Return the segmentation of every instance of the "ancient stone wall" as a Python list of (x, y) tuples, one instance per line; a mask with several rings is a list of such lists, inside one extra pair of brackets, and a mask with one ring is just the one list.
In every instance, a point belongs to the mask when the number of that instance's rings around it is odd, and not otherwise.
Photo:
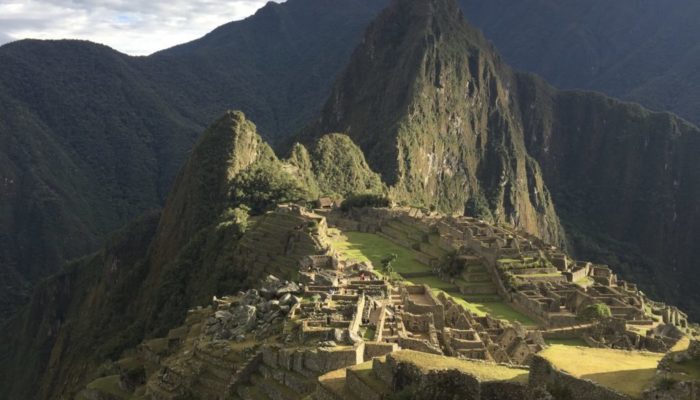
[(281, 368), (302, 373), (310, 371), (316, 374), (321, 374), (338, 369), (358, 364), (364, 362), (364, 356), (365, 346), (363, 341), (353, 346), (349, 346), (330, 348), (286, 349), (281, 348), (277, 346), (267, 346), (262, 349), (262, 362), (269, 367), (274, 368)]
[[(429, 313), (433, 315), (435, 327), (440, 331), (444, 326), (444, 307), (440, 301), (435, 297), (430, 289), (425, 285), (421, 285), (419, 286), (407, 286), (402, 289), (402, 294), (401, 294), (406, 311), (412, 314), (420, 315), (424, 315)], [(429, 304), (419, 303), (415, 302), (411, 297), (412, 294), (424, 295), (428, 300)]]
[(392, 352), (397, 351), (399, 347), (397, 343), (375, 342), (365, 342), (364, 360), (370, 360), (374, 358), (383, 356)]
[(387, 363), (391, 365), (393, 373), (392, 386), (395, 392), (399, 392), (403, 390), (409, 391), (413, 394), (414, 398), (427, 399), (449, 399), (480, 400), (480, 382), (474, 376), (454, 370), (423, 372), (417, 366), (407, 363), (397, 363), (390, 355), (387, 359)]
[(443, 353), (441, 349), (437, 346), (433, 345), (427, 341), (423, 339), (414, 338), (402, 336), (398, 340), (399, 346), (403, 349), (413, 350), (433, 354), (442, 355)]

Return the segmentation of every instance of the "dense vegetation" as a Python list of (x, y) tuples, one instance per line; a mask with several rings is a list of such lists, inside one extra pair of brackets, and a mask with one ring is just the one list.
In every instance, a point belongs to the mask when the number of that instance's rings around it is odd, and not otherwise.
[(35, 281), (58, 269), (63, 261), (94, 251), (108, 234), (146, 210), (162, 206), (175, 177), (202, 129), (228, 108), (241, 109), (254, 118), (267, 140), (292, 134), (319, 110), (337, 72), (345, 63), (364, 26), (383, 5), (373, 0), (297, 0), (284, 4), (270, 3), (247, 20), (224, 25), (199, 40), (145, 57), (129, 57), (103, 46), (81, 41), (20, 41), (0, 47), (0, 205), (0, 321), (7, 317), (18, 304), (25, 303)]
[(313, 169), (319, 186), (324, 195), (344, 197), (350, 193), (364, 192), (369, 193), (381, 193), (384, 189), (380, 176), (370, 170), (363, 153), (348, 136), (341, 134), (329, 134), (320, 138), (314, 148), (313, 155), (314, 162)]
[(361, 194), (353, 194), (344, 199), (340, 208), (344, 211), (348, 211), (353, 208), (374, 207), (387, 207), (391, 205), (391, 202), (389, 198), (383, 195), (379, 194), (372, 194), (365, 193)]
[(582, 308), (579, 312), (577, 316), (578, 319), (583, 322), (591, 322), (600, 321), (612, 317), (612, 314), (609, 306), (605, 304), (601, 303), (595, 303)]

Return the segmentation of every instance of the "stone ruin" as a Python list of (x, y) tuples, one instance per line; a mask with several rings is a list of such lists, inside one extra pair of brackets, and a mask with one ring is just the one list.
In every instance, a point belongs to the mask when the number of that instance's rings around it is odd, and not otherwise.
[(522, 365), (528, 364), (533, 355), (546, 345), (540, 332), (526, 330), (516, 323), (512, 325), (488, 316), (480, 317), (472, 314), (443, 293), (436, 296), (426, 285), (395, 285), (377, 277), (369, 263), (349, 264), (328, 257), (304, 258), (300, 263), (300, 278), (303, 283), (303, 293), (300, 301), (292, 306), (288, 319), (298, 327), (286, 340), (302, 344), (323, 342), (338, 345), (356, 345), (363, 341), (368, 348), (392, 349), (393, 344), (401, 348), (436, 354)]
[(301, 301), (297, 295), (301, 293), (301, 286), (294, 282), (283, 281), (270, 274), (264, 281), (260, 290), (250, 289), (246, 292), (242, 292), (233, 297), (214, 298), (215, 311), (214, 315), (205, 321), (204, 333), (214, 340), (234, 340), (239, 342), (244, 340), (251, 334), (256, 338), (263, 338), (272, 325), (281, 323), (286, 317), (292, 307)]
[[(549, 331), (577, 331), (579, 337), (587, 335), (591, 342), (605, 346), (625, 346), (629, 349), (637, 348), (663, 352), (669, 349), (678, 338), (678, 331), (686, 332), (689, 328), (687, 315), (675, 307), (651, 300), (633, 284), (619, 279), (610, 267), (572, 260), (562, 251), (529, 234), (501, 226), (495, 226), (470, 217), (443, 216), (433, 213), (427, 215), (418, 209), (358, 209), (345, 214), (333, 213), (326, 214), (330, 224), (348, 229), (377, 233), (396, 242), (416, 249), (422, 262), (433, 267), (434, 274), (446, 281), (454, 283), (454, 291), (486, 301), (496, 301), (493, 296), (508, 303), (514, 308), (537, 321)], [(591, 304), (607, 304), (614, 319), (624, 321), (625, 329), (616, 329), (618, 338), (611, 338), (609, 326), (590, 332), (578, 328), (582, 323), (578, 317), (579, 313)], [(452, 254), (452, 261), (448, 267), (444, 263), (445, 254)], [(407, 234), (401, 226), (413, 229), (417, 234)]]
[[(149, 340), (138, 348), (148, 365), (159, 366), (145, 384), (148, 397), (158, 399), (176, 399), (194, 391), (211, 399), (229, 398), (256, 399), (266, 398), (295, 399), (310, 395), (319, 399), (347, 399), (317, 381), (318, 375), (343, 371), (343, 389), (369, 399), (381, 399), (398, 378), (410, 371), (392, 356), (398, 351), (416, 351), (421, 354), (504, 366), (531, 366), (530, 383), (482, 382), (467, 373), (443, 372), (413, 374), (415, 379), (445, 379), (445, 384), (458, 384), (459, 390), (480, 390), (479, 399), (537, 398), (537, 384), (564, 380), (584, 396), (590, 391), (615, 399), (614, 394), (588, 381), (576, 379), (543, 363), (537, 354), (545, 345), (544, 337), (582, 337), (590, 346), (665, 351), (682, 336), (688, 318), (676, 308), (649, 300), (633, 285), (620, 280), (608, 267), (572, 261), (561, 252), (532, 237), (466, 217), (445, 217), (398, 210), (372, 210), (354, 222), (358, 228), (397, 240), (408, 234), (424, 263), (433, 267), (432, 273), (455, 284), (455, 292), (465, 293), (453, 275), (442, 269), (439, 257), (454, 250), (457, 270), (464, 266), (463, 276), (479, 287), (489, 287), (519, 310), (542, 322), (547, 331), (532, 330), (487, 316), (474, 315), (446, 293), (435, 294), (428, 286), (397, 283), (384, 280), (369, 263), (350, 263), (327, 251), (319, 255), (317, 237), (305, 233), (309, 228), (326, 230), (326, 219), (292, 206), (283, 206), (272, 214), (289, 224), (291, 235), (286, 235), (286, 257), (297, 261), (298, 283), (267, 276), (260, 287), (228, 297), (215, 298), (211, 307), (190, 311), (185, 327), (172, 330), (166, 338)], [(609, 305), (614, 318), (582, 327), (576, 316), (579, 310), (597, 302)], [(699, 359), (700, 345), (694, 340), (682, 357)], [(629, 325), (645, 327), (648, 333), (642, 336), (629, 331)], [(257, 343), (240, 354), (235, 347), (248, 341)], [(403, 228), (392, 223), (399, 219), (416, 232), (399, 232)], [(372, 363), (371, 377), (360, 366)], [(274, 345), (258, 346), (269, 338)], [(470, 295), (492, 295), (473, 290)], [(136, 379), (131, 386), (143, 383)]]

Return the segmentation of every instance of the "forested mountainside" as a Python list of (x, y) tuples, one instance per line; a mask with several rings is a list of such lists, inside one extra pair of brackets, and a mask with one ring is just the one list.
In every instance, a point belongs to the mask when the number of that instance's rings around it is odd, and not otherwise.
[(396, 200), (452, 212), (462, 212), (524, 229), (554, 243), (569, 244), (572, 251), (595, 260), (620, 266), (627, 276), (643, 284), (644, 288), (697, 314), (698, 298), (692, 292), (698, 251), (691, 241), (700, 231), (699, 207), (700, 167), (691, 161), (700, 150), (700, 132), (697, 127), (669, 113), (653, 113), (636, 104), (620, 102), (592, 92), (558, 91), (532, 75), (513, 72), (478, 31), (469, 27), (455, 2), (435, 0), (418, 2), (396, 1), (372, 24), (326, 104), (320, 119), (307, 130), (308, 138), (330, 131), (346, 132), (364, 150), (371, 168), (382, 174)]
[(296, 0), (283, 4), (270, 3), (246, 20), (225, 25), (200, 39), (147, 57), (130, 57), (100, 45), (79, 41), (19, 41), (0, 47), (0, 258), (0, 321), (8, 317), (18, 304), (25, 302), (34, 282), (57, 270), (64, 261), (94, 251), (108, 234), (144, 211), (161, 207), (175, 176), (199, 133), (209, 122), (228, 108), (242, 109), (257, 121), (266, 140), (291, 134), (319, 110), (337, 72), (342, 68), (365, 26), (383, 5), (369, 0)]
[(555, 86), (565, 89), (586, 89), (600, 91), (612, 96), (634, 101), (656, 110), (674, 112), (696, 124), (700, 124), (700, 44), (697, 39), (700, 34), (700, 3), (690, 0), (649, 1), (641, 0), (624, 0), (612, 2), (601, 0), (573, 1), (541, 0), (459, 0), (471, 23), (482, 29), (489, 40), (493, 41), (508, 63), (518, 69), (539, 74)]
[[(150, 336), (160, 335), (183, 321), (183, 310), (209, 302), (213, 295), (228, 294), (249, 286), (269, 273), (283, 274), (292, 270), (298, 257), (324, 250), (322, 244), (313, 242), (312, 229), (299, 231), (294, 220), (285, 231), (281, 222), (273, 224), (278, 230), (269, 231), (263, 213), (284, 201), (309, 201), (318, 198), (319, 191), (345, 196), (357, 192), (382, 192), (379, 176), (369, 169), (359, 149), (345, 136), (336, 134), (323, 137), (317, 145), (325, 151), (309, 150), (298, 144), (289, 160), (280, 160), (258, 134), (255, 125), (240, 112), (227, 112), (204, 133), (179, 174), (162, 212), (147, 214), (114, 235), (102, 250), (73, 262), (37, 287), (31, 303), (4, 326), (0, 351), (0, 398), (69, 398), (100, 364)], [(335, 163), (331, 164), (324, 160), (325, 154), (333, 154)], [(287, 248), (291, 237), (297, 244), (292, 251)], [(319, 184), (309, 186), (301, 176)]]

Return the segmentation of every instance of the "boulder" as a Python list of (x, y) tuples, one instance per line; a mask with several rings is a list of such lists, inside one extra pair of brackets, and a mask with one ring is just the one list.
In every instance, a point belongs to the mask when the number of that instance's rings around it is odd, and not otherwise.
[(289, 282), (284, 285), (279, 288), (278, 288), (276, 292), (278, 297), (280, 297), (286, 294), (295, 294), (300, 293), (302, 289), (299, 285), (293, 282)]
[(278, 304), (285, 305), (290, 304), (288, 303), (292, 302), (293, 296), (292, 297), (291, 293), (285, 293), (285, 294), (281, 296), (278, 302)]
[(235, 324), (237, 328), (244, 328), (247, 332), (254, 327), (256, 322), (257, 310), (255, 307), (248, 305), (242, 305), (233, 310), (232, 317)]
[(233, 314), (230, 313), (232, 312), (221, 310), (215, 312), (215, 317), (217, 320), (221, 320), (224, 324), (228, 323), (232, 318), (233, 320)]

